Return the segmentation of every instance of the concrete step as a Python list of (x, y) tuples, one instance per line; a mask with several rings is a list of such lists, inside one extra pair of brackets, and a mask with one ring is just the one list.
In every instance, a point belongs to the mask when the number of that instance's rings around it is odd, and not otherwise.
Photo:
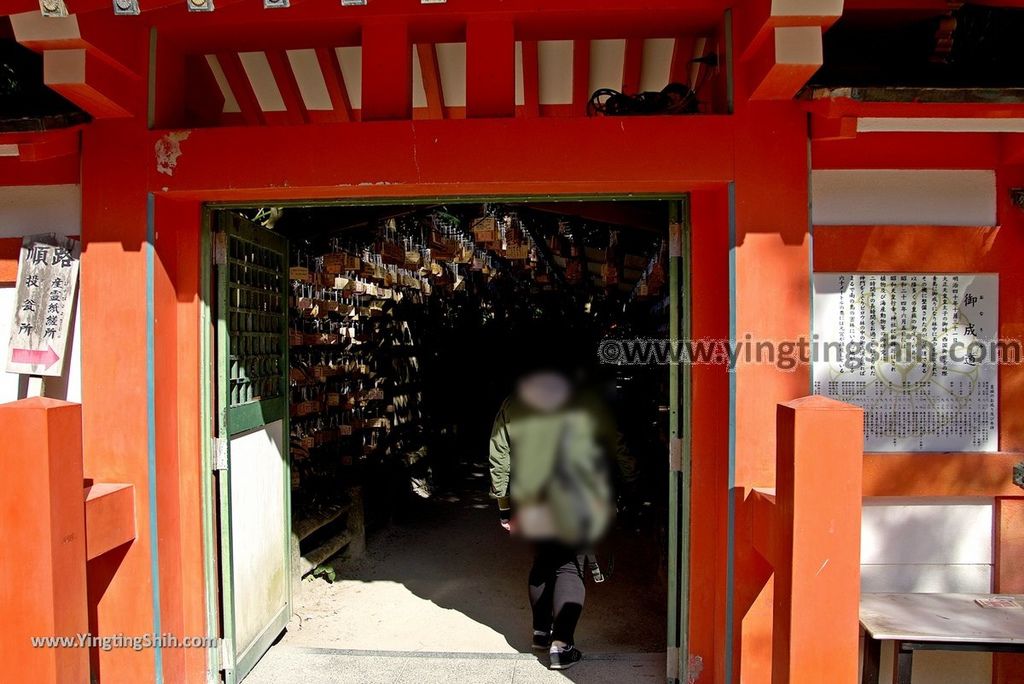
[(244, 684), (540, 684), (551, 682), (578, 682), (582, 684), (620, 684), (665, 681), (665, 654), (585, 654), (584, 660), (569, 670), (559, 672), (548, 670), (546, 654), (512, 653), (451, 653), (353, 650), (301, 647), (278, 644), (269, 651), (245, 679)]

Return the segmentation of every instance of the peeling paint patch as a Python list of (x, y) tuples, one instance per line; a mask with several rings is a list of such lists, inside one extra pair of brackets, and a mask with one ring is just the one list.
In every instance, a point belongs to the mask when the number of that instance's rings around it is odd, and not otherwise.
[(692, 655), (689, 657), (688, 670), (688, 684), (695, 684), (698, 680), (703, 672), (704, 666), (703, 658), (698, 655)]
[(158, 172), (169, 176), (173, 175), (178, 159), (182, 153), (180, 143), (187, 139), (190, 135), (190, 131), (178, 131), (168, 133), (161, 137), (155, 144), (156, 167)]

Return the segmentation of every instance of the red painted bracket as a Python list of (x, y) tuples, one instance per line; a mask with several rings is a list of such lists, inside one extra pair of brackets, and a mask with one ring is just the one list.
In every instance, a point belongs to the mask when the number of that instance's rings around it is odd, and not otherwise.
[(133, 541), (136, 537), (135, 504), (134, 486), (130, 484), (97, 483), (85, 488), (86, 558), (91, 560), (123, 544)]

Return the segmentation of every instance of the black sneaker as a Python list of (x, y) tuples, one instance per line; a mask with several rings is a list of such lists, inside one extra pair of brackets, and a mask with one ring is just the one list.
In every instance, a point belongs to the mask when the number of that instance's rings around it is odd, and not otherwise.
[(550, 646), (551, 636), (549, 632), (545, 632), (534, 630), (533, 635), (532, 648), (535, 650), (547, 650)]
[(582, 659), (582, 653), (571, 645), (564, 648), (552, 647), (549, 652), (550, 660), (550, 669), (555, 670), (562, 670), (570, 668)]

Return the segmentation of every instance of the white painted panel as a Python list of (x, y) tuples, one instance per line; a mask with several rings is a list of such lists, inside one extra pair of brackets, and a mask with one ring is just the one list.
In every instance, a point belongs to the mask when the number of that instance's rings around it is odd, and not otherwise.
[(20, 42), (65, 40), (71, 41), (82, 38), (76, 14), (70, 14), (66, 17), (44, 17), (38, 10), (10, 15), (10, 19), (15, 38)]
[(289, 62), (306, 109), (310, 111), (328, 111), (334, 109), (315, 49), (301, 49), (286, 51)]
[(266, 56), (264, 52), (239, 52), (239, 58), (249, 80), (256, 98), (261, 109), (266, 112), (278, 112), (287, 110)]
[(237, 100), (230, 86), (216, 55), (206, 55), (206, 60), (209, 66), (224, 100), (223, 113), (238, 113), (241, 111)]
[(780, 27), (775, 29), (775, 59), (778, 64), (787, 64), (804, 65), (823, 64), (823, 53), (822, 30), (819, 26), (804, 26), (802, 27)]
[(986, 593), (991, 591), (992, 583), (992, 565), (983, 564), (963, 565), (935, 564), (896, 564), (892, 565), (861, 565), (861, 591), (869, 593)]
[(992, 564), (992, 544), (993, 507), (991, 499), (950, 500), (878, 498), (865, 500), (863, 510), (861, 556), (861, 564)]
[[(10, 328), (13, 317), (16, 300), (16, 287), (2, 287), (0, 291), (0, 351), (5, 359), (9, 357), (8, 348), (10, 336)], [(3, 372), (0, 376), (0, 403), (10, 402), (19, 399), (19, 374)], [(67, 365), (70, 367), (75, 365), (73, 361)]]
[(592, 93), (599, 89), (606, 88), (621, 90), (623, 78), (626, 44), (626, 39), (613, 39), (609, 40), (592, 40), (590, 44), (590, 74), (589, 91)]
[(0, 157), (18, 157), (20, 154), (19, 146), (15, 143), (8, 143), (6, 144), (0, 144)]
[(287, 516), (284, 505), (283, 421), (276, 422), (236, 436), (230, 439), (230, 462), (232, 541), (236, 622), (236, 643), (240, 651), (252, 642), (287, 602), (287, 593), (290, 580), (289, 560), (285, 550), (285, 523)]
[[(991, 500), (970, 499), (959, 502), (948, 499), (920, 499), (876, 498), (865, 500), (862, 537), (862, 558), (884, 563), (861, 565), (861, 591), (866, 592), (960, 592), (983, 593), (991, 591), (992, 581), (991, 548), (992, 523)], [(983, 653), (952, 653), (922, 652), (915, 655), (913, 684), (988, 684), (991, 680), (991, 656)], [(987, 562), (963, 563), (906, 563), (907, 558), (941, 559), (982, 558)], [(883, 644), (882, 667), (882, 682), (891, 682), (891, 644)]]
[(413, 44), (411, 57), (412, 63), (412, 103), (414, 108), (423, 108), (427, 107), (427, 98), (423, 78), (422, 67), (416, 47), (417, 46)]
[(823, 17), (837, 17), (842, 15), (843, 7), (843, 0), (771, 0), (771, 13), (773, 17), (781, 17), (785, 16), (796, 17), (808, 17), (812, 16)]
[(76, 184), (62, 184), (64, 185), (0, 186), (0, 238), (17, 237), (38, 233), (54, 233), (60, 236), (80, 235), (81, 229), (81, 195), (80, 186)]
[(525, 93), (523, 63), (523, 46), (522, 41), (516, 41), (515, 46), (515, 102), (517, 106), (521, 106), (525, 104)]
[(464, 107), (466, 103), (466, 43), (439, 43), (435, 45), (444, 103), (449, 107)]
[(357, 46), (335, 48), (348, 95), (350, 104), (353, 109), (361, 109), (362, 77), (362, 46)]
[(543, 105), (572, 104), (573, 78), (573, 40), (559, 40), (557, 41), (538, 41), (539, 87), (539, 103)]
[(1024, 118), (993, 118), (989, 119), (969, 118), (907, 118), (865, 117), (857, 119), (857, 131), (866, 133), (875, 132), (981, 132), (1014, 133), (1024, 132)]
[(673, 52), (675, 47), (675, 39), (671, 38), (644, 39), (640, 85), (640, 91), (660, 91), (668, 84), (670, 77)]
[(990, 226), (996, 224), (996, 188), (994, 171), (988, 170), (816, 170), (812, 172), (812, 218), (815, 225), (945, 225)]

